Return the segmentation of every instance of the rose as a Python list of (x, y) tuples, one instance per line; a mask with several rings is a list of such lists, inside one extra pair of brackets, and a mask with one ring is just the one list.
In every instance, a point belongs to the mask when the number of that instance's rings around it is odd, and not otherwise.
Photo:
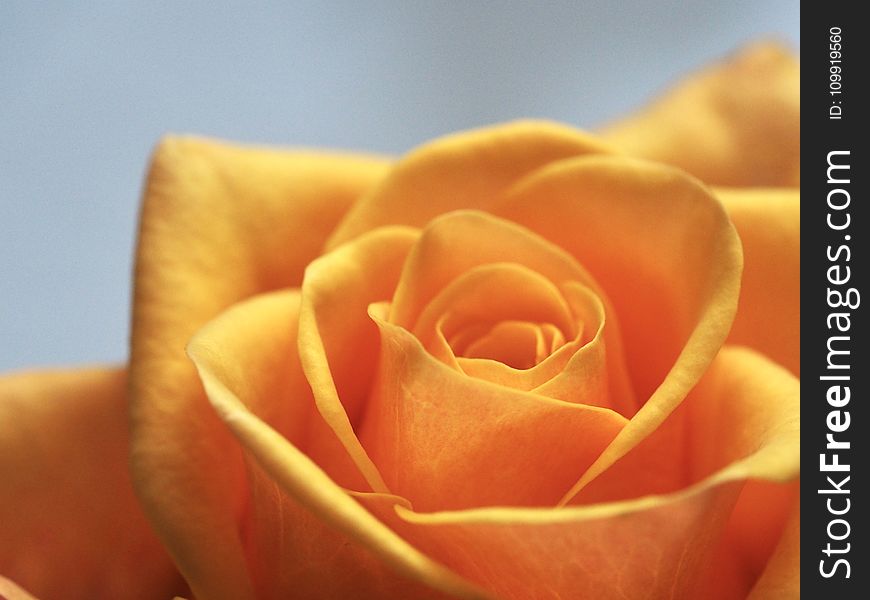
[[(795, 379), (755, 352), (727, 348), (714, 359), (733, 309), (739, 250), (720, 206), (699, 186), (675, 171), (608, 155), (609, 149), (568, 129), (534, 124), (508, 126), (438, 142), (392, 167), (378, 160), (246, 150), (192, 140), (169, 140), (160, 148), (149, 180), (138, 261), (132, 368), (133, 464), (140, 498), (197, 597), (332, 593), (419, 596), (428, 590), (521, 597), (543, 593), (599, 597), (669, 593), (788, 595), (795, 590), (796, 517), (783, 526), (794, 488), (776, 483), (796, 474)], [(98, 371), (13, 376), (3, 381), (3, 454), (3, 571), (46, 596), (157, 596), (177, 588), (173, 570), (136, 510), (123, 464), (123, 373)], [(688, 84), (645, 116), (615, 128), (611, 138), (632, 152), (678, 164), (717, 182), (788, 183), (795, 152), (787, 144), (796, 128), (787, 102), (739, 104), (760, 71), (774, 91), (789, 87), (794, 69), (781, 55), (763, 48)], [(741, 305), (730, 340), (753, 346), (797, 372), (795, 194), (720, 190), (718, 194), (742, 236), (746, 259)], [(461, 378), (423, 352), (418, 340), (449, 363), (450, 353), (431, 326), (438, 314), (408, 316), (440, 293), (444, 309), (466, 308), (452, 348), (466, 354), (535, 349), (534, 360), (543, 359), (581, 319), (591, 332), (569, 351), (584, 376), (546, 391), (569, 400), (613, 402), (624, 415), (541, 400), (561, 418), (552, 421), (535, 414), (524, 373), (469, 358), (463, 368), (483, 370)], [(422, 398), (454, 412), (453, 428), (423, 428), (409, 446), (389, 414)], [(491, 434), (492, 418), (469, 423), (469, 414), (446, 400), (511, 403), (496, 426), (509, 430), (511, 414), (528, 409), (536, 424), (512, 429), (510, 438)], [(489, 314), (469, 290), (503, 298), (510, 291), (506, 324), (483, 336), (473, 328)], [(489, 503), (538, 505), (578, 474), (564, 509), (460, 509)], [(458, 288), (436, 272), (445, 262), (478, 259), (484, 250), (493, 254)], [(181, 351), (200, 324), (221, 313), (189, 345), (213, 404), (207, 404)], [(303, 292), (255, 293), (296, 283), (338, 221), (329, 252), (309, 266)], [(344, 492), (387, 487), (376, 467), (385, 464), (390, 486), (407, 489), (416, 506), (383, 494)], [(369, 299), (393, 299), (393, 315), (380, 303), (369, 308), (387, 343), (380, 345), (363, 313)], [(520, 226), (479, 213), (436, 214), (484, 201), (493, 213), (513, 218)], [(699, 163), (686, 140), (719, 140)], [(441, 440), (439, 469), (425, 470), (434, 449), (413, 442)], [(698, 245), (675, 256), (674, 230)], [(424, 233), (375, 226), (396, 221), (425, 226)], [(659, 129), (677, 109), (686, 124), (682, 130)], [(749, 168), (773, 155), (786, 158), (783, 168)], [(756, 107), (773, 104), (782, 120), (759, 119)], [(557, 322), (537, 328), (510, 322), (512, 316)], [(746, 135), (765, 143), (747, 162)], [(585, 475), (563, 468), (572, 460), (592, 465)], [(583, 444), (564, 446), (577, 428), (584, 432)], [(530, 261), (523, 270), (490, 261)], [(441, 395), (430, 378), (462, 395)], [(468, 435), (448, 447), (442, 441), (458, 431)], [(497, 356), (517, 365), (532, 354)], [(479, 381), (510, 376), (500, 388)], [(541, 444), (554, 444), (559, 452), (544, 456)], [(395, 453), (397, 448), (414, 453), (417, 463)], [(6, 595), (22, 593), (4, 581)]]
[[(672, 169), (615, 155), (607, 146), (567, 128), (534, 122), (493, 128), (436, 141), (393, 166), (374, 159), (250, 150), (190, 139), (168, 139), (155, 156), (146, 194), (137, 264), (131, 373), (132, 465), (138, 496), (196, 597), (427, 597), (445, 593), (461, 596), (646, 597), (664, 594), (786, 597), (796, 591), (794, 485), (782, 484), (797, 475), (796, 378), (757, 352), (728, 347), (716, 355), (732, 321), (740, 272), (740, 246), (721, 204), (695, 181)], [(3, 429), (3, 449), (38, 448), (40, 452), (3, 454), (4, 488), (13, 492), (0, 510), (24, 512), (14, 524), (3, 518), (4, 538), (15, 541), (15, 554), (0, 555), (1, 569), (40, 594), (83, 596), (100, 581), (104, 595), (152, 597), (176, 589), (171, 568), (135, 512), (122, 467), (122, 374), (94, 372), (14, 377), (5, 382), (2, 410), (18, 415), (18, 430)], [(742, 236), (747, 270), (731, 342), (745, 343), (796, 370), (796, 196), (788, 191), (716, 191)], [(765, 49), (737, 59), (724, 73), (753, 77), (759, 69), (790, 72), (791, 65)], [(94, 479), (60, 485), (61, 494), (45, 493), (41, 475), (71, 476), (65, 458), (96, 473)], [(711, 109), (703, 121), (726, 132), (741, 130), (738, 122)], [(740, 154), (709, 159), (725, 173)], [(640, 143), (633, 152), (680, 163), (678, 155), (660, 157)], [(62, 456), (54, 444), (71, 440), (76, 456)], [(116, 506), (125, 522), (98, 524)], [(210, 401), (182, 350), (187, 345)], [(67, 573), (53, 561), (77, 554)], [(638, 140), (666, 117), (639, 126)], [(67, 536), (50, 526), (53, 517), (68, 527)], [(614, 138), (630, 147), (627, 125)], [(781, 258), (775, 269), (766, 263), (775, 251)], [(771, 273), (782, 285), (763, 285)], [(32, 401), (56, 396), (55, 405)]]

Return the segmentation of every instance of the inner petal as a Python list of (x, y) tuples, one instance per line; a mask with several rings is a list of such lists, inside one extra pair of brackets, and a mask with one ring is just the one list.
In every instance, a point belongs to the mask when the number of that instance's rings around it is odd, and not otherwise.
[(438, 334), (429, 350), (442, 361), (469, 376), (512, 388), (537, 392), (543, 396), (576, 403), (617, 409), (612, 399), (608, 365), (609, 356), (605, 349), (604, 336), (607, 329), (603, 304), (595, 292), (576, 282), (564, 282), (559, 290), (560, 296), (568, 305), (575, 331), (574, 337), (566, 340), (561, 328), (549, 323), (505, 321), (498, 323), (473, 323), (456, 333), (445, 335), (444, 326), (450, 315), (442, 317), (437, 326)]
[(566, 341), (564, 336), (560, 330), (550, 323), (542, 323), (539, 330), (541, 334), (544, 345), (544, 351), (546, 351), (547, 345), (550, 347), (546, 354), (551, 354), (564, 345)]
[[(588, 290), (589, 303), (596, 324), (585, 317), (578, 319), (572, 313), (570, 321), (585, 323), (584, 336), (595, 336), (598, 330), (598, 319), (606, 317), (608, 326), (603, 329), (600, 345), (607, 347), (606, 376), (608, 382), (607, 397), (597, 401), (626, 415), (635, 414), (637, 407), (625, 367), (619, 324), (606, 295), (575, 258), (548, 241), (513, 223), (472, 211), (458, 211), (437, 218), (427, 225), (408, 256), (390, 306), (388, 321), (417, 334), (422, 315), (447, 288), (475, 268), (498, 263), (521, 265), (549, 281), (558, 293), (560, 304), (565, 305), (567, 283), (574, 282)], [(537, 369), (556, 369), (556, 363), (563, 365), (571, 353), (567, 349), (578, 331), (551, 317), (510, 314), (486, 314), (473, 319), (466, 319), (455, 328), (430, 329), (421, 340), (428, 351), (445, 364), (468, 375), (474, 370), (486, 370), (492, 376), (473, 375), (504, 385), (530, 390), (547, 381)], [(453, 353), (460, 341), (466, 346), (489, 330), (493, 324), (506, 319), (552, 324), (541, 329), (545, 340), (550, 346), (550, 356), (531, 369), (518, 370), (495, 360), (462, 357), (462, 350)], [(515, 296), (525, 295), (526, 289), (520, 285), (492, 294), (484, 312), (515, 301)], [(473, 325), (479, 326), (479, 331), (459, 334)], [(437, 318), (443, 319), (442, 326), (448, 326), (446, 312)]]
[(470, 358), (483, 358), (495, 360), (516, 369), (528, 369), (538, 364), (551, 354), (551, 348), (545, 339), (541, 324), (524, 321), (516, 321), (510, 320), (497, 323), (484, 334), (473, 341), (460, 353), (454, 346), (453, 351), (459, 356)]
[[(569, 306), (558, 289), (550, 280), (530, 269), (515, 263), (493, 263), (473, 268), (458, 277), (444, 288), (423, 310), (413, 329), (415, 335), (428, 350), (456, 337), (459, 343), (472, 342), (468, 334), (458, 335), (470, 328), (478, 327), (481, 332), (491, 329), (493, 324), (506, 321), (549, 322), (573, 338), (578, 333), (578, 326), (573, 317)], [(444, 355), (442, 348), (432, 354)]]

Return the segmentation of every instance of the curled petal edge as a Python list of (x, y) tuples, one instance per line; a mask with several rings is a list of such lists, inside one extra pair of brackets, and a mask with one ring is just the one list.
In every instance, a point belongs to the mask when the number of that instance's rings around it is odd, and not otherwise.
[(458, 598), (469, 600), (483, 600), (489, 598), (485, 593), (450, 570), (434, 561), (412, 546), (355, 501), (350, 494), (338, 486), (324, 471), (281, 435), (250, 412), (240, 400), (209, 370), (207, 358), (201, 355), (196, 335), (187, 347), (187, 354), (195, 364), (210, 402), (230, 431), (285, 492), (332, 527), (347, 535), (369, 549), (400, 574)]

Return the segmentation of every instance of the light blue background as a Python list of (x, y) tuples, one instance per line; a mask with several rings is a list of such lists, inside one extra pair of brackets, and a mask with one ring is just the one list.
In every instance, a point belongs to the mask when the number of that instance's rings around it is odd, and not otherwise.
[(0, 370), (36, 365), (123, 361), (127, 354), (131, 263), (141, 182), (150, 148), (164, 131), (191, 132), (243, 141), (344, 148), (399, 153), (444, 132), (526, 116), (547, 117), (590, 128), (636, 107), (680, 75), (760, 35), (769, 34), (799, 47), (799, 4), (795, 0), (688, 2), (670, 0), (498, 6), (493, 2), (349, 2), (240, 3), (223, 9), (213, 2), (0, 2)]

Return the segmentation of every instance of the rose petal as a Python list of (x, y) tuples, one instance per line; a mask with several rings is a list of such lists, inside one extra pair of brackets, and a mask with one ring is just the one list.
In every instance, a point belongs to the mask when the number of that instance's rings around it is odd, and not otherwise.
[(420, 234), (407, 227), (386, 227), (364, 235), (315, 261), (307, 268), (302, 290), (302, 305), (299, 321), (299, 339), (298, 350), (302, 366), (313, 391), (317, 407), (325, 421), (344, 446), (368, 484), (368, 489), (379, 492), (388, 491), (377, 468), (371, 461), (353, 431), (362, 414), (375, 367), (379, 340), (377, 329), (365, 316), (369, 303), (391, 297), (407, 253)]
[[(582, 491), (573, 501), (588, 503), (635, 497), (639, 494), (667, 493), (695, 483), (710, 473), (739, 460), (757, 448), (760, 442), (775, 435), (797, 438), (799, 413), (799, 380), (778, 365), (748, 349), (726, 347), (690, 395), (662, 426)], [(767, 563), (797, 495), (793, 484), (782, 484), (796, 475), (797, 445), (794, 441), (790, 456), (785, 445), (779, 458), (780, 467), (773, 463), (765, 481), (750, 481), (745, 484), (711, 564), (716, 568), (703, 578), (709, 585), (700, 596), (713, 598), (744, 597)]]
[(729, 483), (715, 488), (674, 498), (648, 498), (623, 505), (592, 508), (542, 509), (524, 509), (512, 508), (420, 514), (396, 505), (396, 515), (376, 514), (420, 548), (497, 597), (507, 600), (535, 597), (558, 598), (642, 598), (693, 597), (700, 570), (711, 553), (713, 540), (718, 533), (739, 489), (739, 484)]
[(772, 600), (784, 598), (800, 598), (800, 504), (798, 498), (779, 543), (764, 572), (753, 588), (748, 600)]
[(308, 379), (303, 371), (297, 350), (299, 310), (301, 295), (298, 289), (289, 289), (259, 295), (235, 305), (220, 315), (217, 327), (207, 323), (197, 334), (196, 352), (200, 362), (220, 365), (223, 384), (236, 391), (239, 398), (255, 415), (304, 452), (341, 485), (356, 488), (365, 488), (365, 481), (343, 446), (318, 412)]
[[(551, 398), (606, 408), (615, 408), (614, 396), (609, 385), (608, 360), (616, 357), (608, 354), (604, 340), (606, 327), (605, 312), (602, 302), (591, 290), (574, 282), (566, 282), (562, 291), (573, 315), (582, 315), (577, 319), (583, 323), (583, 328), (575, 338), (557, 348), (537, 348), (543, 357), (539, 363), (528, 369), (518, 370), (492, 360), (458, 358), (457, 363), (461, 370), (469, 375), (518, 389), (529, 391)], [(538, 332), (543, 336), (547, 325), (556, 331), (550, 334), (554, 343), (562, 337), (561, 332), (551, 324), (545, 323)]]
[[(552, 378), (532, 390), (537, 393), (553, 398), (605, 407), (612, 406), (613, 389), (605, 376), (608, 370), (606, 366), (613, 356), (606, 344), (606, 333), (608, 324), (605, 320), (605, 311), (600, 299), (586, 288), (569, 281), (565, 286), (564, 292), (572, 307), (582, 306), (581, 310), (588, 314), (585, 323), (590, 329), (591, 339), (569, 357), (564, 367)], [(606, 400), (596, 402), (596, 396), (606, 396)]]
[[(189, 138), (167, 138), (156, 151), (146, 187), (137, 258), (131, 356), (132, 466), (136, 488), (149, 516), (168, 545), (185, 576), (203, 586), (192, 589), (195, 597), (240, 600), (251, 596), (233, 516), (242, 510), (239, 482), (243, 475), (241, 457), (206, 401), (192, 366), (184, 355), (184, 347), (194, 330), (226, 307), (255, 293), (299, 283), (306, 264), (317, 255), (326, 236), (355, 199), (385, 172), (386, 162), (372, 158), (242, 148)], [(213, 573), (213, 577), (201, 578), (203, 572)]]
[[(788, 562), (776, 557), (777, 553), (799, 551), (799, 538), (795, 539), (788, 523), (799, 503), (799, 480), (786, 484), (764, 481), (747, 481), (743, 488), (722, 536), (703, 576), (698, 595), (711, 600), (722, 600), (734, 598), (746, 598), (754, 587), (758, 586), (762, 578), (774, 577), (785, 591), (799, 584), (799, 569), (794, 565), (786, 566)], [(785, 593), (774, 598), (796, 598), (800, 595)]]
[(634, 414), (638, 407), (629, 381), (623, 353), (617, 312), (610, 307), (609, 301), (599, 285), (575, 259), (547, 240), (515, 224), (484, 213), (472, 211), (456, 211), (434, 219), (425, 229), (408, 257), (390, 309), (389, 321), (408, 329), (413, 329), (421, 313), (434, 297), (458, 277), (473, 268), (492, 263), (511, 262), (524, 266), (544, 277), (558, 287), (565, 287), (565, 282), (577, 282), (591, 289), (604, 306), (606, 325), (602, 331), (602, 338), (607, 350), (606, 366), (609, 391), (607, 406), (627, 415)]
[[(769, 439), (780, 430), (791, 435), (799, 430), (799, 380), (768, 359), (748, 349), (726, 346), (713, 362), (700, 381), (681, 404), (659, 427), (580, 492), (571, 502), (586, 504), (629, 499), (643, 495), (672, 493), (694, 484), (750, 454), (765, 440)], [(784, 454), (780, 457), (786, 467), (793, 468), (795, 457)], [(784, 471), (784, 475), (776, 480), (783, 481), (795, 476), (798, 472)], [(772, 456), (773, 449), (766, 451)]]
[[(7, 375), (0, 379), (0, 541), (0, 572), (23, 585), (35, 594), (49, 598), (139, 598), (168, 597), (184, 588), (176, 571), (146, 521), (134, 496), (127, 465), (126, 376), (122, 369), (93, 369), (69, 371), (48, 371)], [(15, 598), (31, 598), (8, 582), (0, 578), (0, 593)]]
[(527, 505), (553, 505), (627, 422), (615, 411), (555, 400), (465, 376), (435, 359), (407, 330), (386, 321), (387, 306), (374, 304), (370, 312), (381, 330), (381, 357), (368, 408), (359, 431), (360, 440), (381, 470), (390, 489), (424, 510), (458, 508), (496, 504)]
[[(748, 481), (783, 482), (793, 480), (799, 472), (799, 382), (784, 370), (749, 350), (729, 349), (721, 353), (694, 400), (679, 410), (693, 415), (704, 430), (686, 432), (697, 463), (679, 463), (700, 475), (717, 469), (691, 487), (665, 495), (654, 495), (603, 504), (552, 509), (488, 508), (450, 512), (418, 513), (399, 505), (394, 512), (366, 505), (407, 539), (466, 578), (504, 598), (530, 598), (544, 590), (552, 597), (705, 597), (703, 574), (710, 559), (715, 556), (722, 535), (732, 524), (729, 519), (742, 485)], [(771, 548), (781, 529), (765, 535), (764, 515), (755, 513), (756, 534), (766, 538), (758, 543)], [(726, 428), (720, 425), (747, 416), (746, 426)], [(781, 582), (790, 577), (772, 562), (770, 568), (783, 575)], [(759, 573), (767, 556), (761, 556), (762, 564), (749, 565)], [(659, 462), (671, 462), (671, 456), (661, 455)], [(793, 538), (781, 543), (792, 549)]]
[(455, 279), (435, 296), (426, 306), (414, 326), (413, 332), (424, 345), (427, 338), (434, 334), (436, 323), (442, 316), (449, 313), (451, 317), (449, 324), (444, 322), (444, 332), (448, 337), (459, 328), (472, 323), (484, 321), (500, 322), (514, 318), (527, 321), (551, 322), (573, 338), (577, 326), (572, 317), (570, 308), (557, 287), (545, 277), (528, 268), (516, 263), (498, 262), (479, 266), (467, 271)]
[[(629, 371), (639, 398), (649, 398), (620, 434), (566, 497), (565, 501), (648, 435), (678, 405), (706, 369), (726, 337), (736, 309), (742, 263), (740, 241), (720, 203), (692, 179), (675, 170), (650, 163), (617, 157), (591, 156), (561, 161), (538, 171), (511, 190), (493, 212), (529, 227), (577, 257), (607, 293), (619, 317)], [(548, 210), (539, 210), (544, 202)]]
[(593, 137), (566, 126), (544, 121), (519, 121), (450, 135), (423, 145), (399, 161), (386, 179), (362, 199), (348, 214), (329, 241), (328, 247), (332, 248), (364, 232), (384, 225), (399, 224), (421, 227), (437, 215), (459, 209), (484, 208), (517, 180), (532, 171), (555, 160), (588, 153), (609, 153), (608, 147)]
[(742, 240), (745, 264), (739, 307), (728, 341), (754, 347), (800, 376), (800, 190), (774, 189), (716, 189), (715, 194), (724, 204)]
[[(318, 430), (308, 431), (319, 417), (310, 393), (296, 366), (288, 379), (281, 366), (298, 362), (292, 355), (296, 342), (295, 322), (300, 312), (299, 294), (292, 291), (255, 297), (228, 310), (195, 335), (187, 350), (197, 367), (211, 404), (245, 452), (245, 489), (250, 489), (243, 532), (257, 596), (266, 598), (323, 596), (389, 598), (432, 597), (430, 587), (463, 598), (483, 598), (482, 594), (454, 574), (421, 554), (371, 515), (334, 482), (324, 470), (293, 443), (297, 440), (318, 446)], [(291, 433), (291, 440), (276, 429)], [(390, 504), (404, 501), (392, 497)]]
[(557, 287), (545, 277), (517, 263), (492, 263), (472, 268), (455, 279), (435, 296), (428, 304), (413, 327), (413, 332), (424, 346), (429, 346), (439, 334), (449, 338), (462, 329), (484, 322), (495, 324), (502, 321), (515, 320), (551, 323), (573, 338), (577, 332), (577, 324), (571, 313), (571, 309)]
[(468, 359), (482, 359), (499, 364), (508, 365), (516, 369), (527, 370), (544, 360), (549, 354), (544, 348), (544, 341), (540, 326), (527, 321), (505, 320), (496, 324), (484, 334), (469, 342), (461, 353), (461, 357)]
[(725, 62), (705, 69), (674, 88), (652, 105), (636, 115), (609, 127), (603, 133), (605, 139), (632, 155), (668, 163), (682, 168), (710, 184), (735, 186), (798, 185), (800, 165), (800, 68), (795, 56), (787, 49), (775, 43), (759, 43), (747, 47)]

